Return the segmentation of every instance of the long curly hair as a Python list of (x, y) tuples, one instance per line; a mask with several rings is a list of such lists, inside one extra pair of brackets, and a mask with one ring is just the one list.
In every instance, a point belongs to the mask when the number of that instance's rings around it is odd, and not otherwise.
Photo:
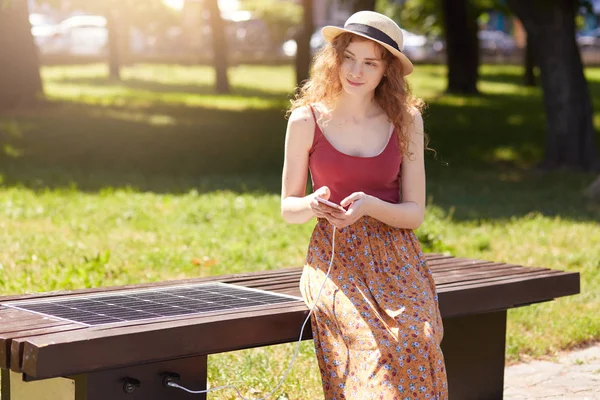
[[(353, 40), (365, 41), (370, 40), (344, 31), (332, 41), (319, 50), (312, 63), (310, 73), (310, 78), (301, 85), (288, 111), (288, 115), (295, 109), (322, 101), (329, 108), (333, 107), (344, 89), (338, 75), (342, 64), (344, 51)], [(402, 153), (411, 156), (408, 149), (409, 141), (407, 126), (411, 121), (406, 121), (407, 118), (412, 118), (410, 112), (413, 107), (421, 112), (425, 105), (422, 100), (413, 96), (410, 87), (403, 74), (403, 70), (400, 60), (391, 53), (384, 47), (375, 42), (380, 52), (380, 56), (386, 67), (386, 72), (380, 83), (375, 90), (374, 100), (381, 107), (397, 129), (398, 135), (399, 147)], [(425, 147), (427, 148), (428, 138), (425, 134)]]

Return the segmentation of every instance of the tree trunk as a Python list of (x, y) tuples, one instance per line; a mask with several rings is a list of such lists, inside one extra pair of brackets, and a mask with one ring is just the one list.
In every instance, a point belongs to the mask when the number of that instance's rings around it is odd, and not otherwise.
[(208, 10), (210, 14), (210, 22), (212, 34), (213, 56), (213, 62), (215, 73), (215, 91), (218, 93), (230, 93), (230, 87), (228, 77), (227, 40), (225, 28), (225, 24), (222, 18), (217, 0), (209, 0), (205, 3), (208, 4)]
[(298, 35), (296, 37), (297, 46), (296, 61), (296, 82), (299, 87), (309, 76), (311, 57), (310, 40), (314, 30), (312, 6), (313, 2), (312, 0), (302, 0), (303, 10), (303, 23)]
[(107, 20), (108, 42), (108, 53), (109, 75), (110, 79), (117, 80), (121, 80), (120, 71), (121, 64), (120, 59), (120, 37), (119, 33), (120, 29), (120, 16), (114, 5), (109, 5), (106, 15)]
[(375, 0), (354, 0), (353, 6), (353, 10), (354, 14), (356, 12), (365, 10), (374, 11), (375, 7)]
[(5, 5), (0, 4), (0, 110), (21, 106), (27, 106), (32, 104), (43, 95), (43, 90), (40, 72), (38, 50), (31, 33), (31, 27), (28, 17), (28, 7), (26, 1), (13, 1)]
[(119, 9), (119, 19), (118, 34), (120, 39), (118, 45), (119, 58), (121, 67), (131, 64), (131, 36), (132, 28), (131, 19), (132, 17), (131, 4), (128, 0), (127, 2), (121, 2)]
[(477, 34), (477, 27), (476, 14), (470, 0), (442, 0), (442, 6), (446, 45), (447, 56), (448, 80), (447, 92), (461, 94), (477, 94), (478, 69), (479, 65), (479, 46)]
[(534, 56), (532, 42), (527, 34), (525, 49), (524, 50), (524, 71), (523, 82), (525, 86), (533, 87), (536, 86), (536, 82), (535, 67), (536, 66)]
[(593, 200), (600, 203), (600, 176), (598, 176), (598, 177), (590, 186), (587, 191), (588, 196)]
[(547, 135), (544, 159), (540, 168), (547, 169), (567, 168), (581, 170), (600, 169), (600, 162), (594, 138), (595, 134), (592, 117), (592, 106), (587, 82), (585, 78), (580, 54), (575, 38), (575, 28), (576, 2), (572, 0), (507, 0), (508, 4), (523, 23), (533, 45), (535, 59), (539, 65), (547, 122)]

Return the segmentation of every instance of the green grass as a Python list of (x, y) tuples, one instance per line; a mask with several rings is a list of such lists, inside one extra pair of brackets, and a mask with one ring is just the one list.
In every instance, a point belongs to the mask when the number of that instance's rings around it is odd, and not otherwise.
[[(0, 115), (0, 182), (0, 293), (5, 294), (125, 284), (277, 268), (302, 264), (312, 225), (286, 225), (279, 216), (279, 194), (286, 107), (293, 84), (293, 71), (289, 66), (271, 67), (239, 66), (231, 69), (232, 95), (215, 95), (211, 89), (212, 73), (209, 68), (141, 65), (124, 69), (124, 82), (107, 81), (103, 66), (47, 67), (42, 71), (49, 101), (38, 108)], [(539, 88), (521, 88), (519, 67), (483, 67), (480, 97), (442, 96), (444, 69), (438, 66), (420, 66), (411, 80), (415, 92), (428, 100), (425, 123), (439, 158), (427, 155), (429, 212), (419, 235), (426, 249), (464, 256), (581, 272), (583, 294), (509, 311), (507, 354), (509, 362), (540, 356), (600, 339), (600, 228), (600, 205), (587, 201), (582, 192), (594, 176), (564, 172), (542, 174), (533, 168), (541, 159), (544, 140), (544, 114)], [(234, 382), (250, 396), (259, 397), (273, 387), (291, 359), (293, 344), (211, 356), (208, 371), (212, 387)], [(319, 378), (311, 342), (302, 343), (300, 355), (283, 389), (290, 398), (320, 398)], [(587, 74), (596, 109), (600, 100), (600, 69), (588, 69)], [(230, 390), (211, 397), (222, 399), (235, 398)], [(600, 115), (595, 116), (596, 126), (600, 127)]]

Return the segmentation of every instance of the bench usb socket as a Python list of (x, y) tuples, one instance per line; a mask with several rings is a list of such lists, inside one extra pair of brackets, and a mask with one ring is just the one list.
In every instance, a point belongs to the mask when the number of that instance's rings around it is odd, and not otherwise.
[(171, 388), (170, 383), (179, 383), (181, 378), (179, 374), (170, 372), (166, 372), (166, 373), (161, 374), (163, 379), (163, 386), (166, 388)]

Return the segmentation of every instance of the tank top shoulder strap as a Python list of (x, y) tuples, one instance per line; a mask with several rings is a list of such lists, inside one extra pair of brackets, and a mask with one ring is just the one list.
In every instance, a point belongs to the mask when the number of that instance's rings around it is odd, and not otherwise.
[(322, 133), (317, 121), (317, 118), (313, 105), (309, 105), (313, 118), (315, 124), (315, 128), (313, 132), (313, 139), (311, 148), (309, 154), (312, 154), (319, 140)]
[(312, 114), (314, 122), (315, 122), (316, 125), (317, 121), (316, 115), (314, 109), (312, 105), (310, 105), (308, 106)]

